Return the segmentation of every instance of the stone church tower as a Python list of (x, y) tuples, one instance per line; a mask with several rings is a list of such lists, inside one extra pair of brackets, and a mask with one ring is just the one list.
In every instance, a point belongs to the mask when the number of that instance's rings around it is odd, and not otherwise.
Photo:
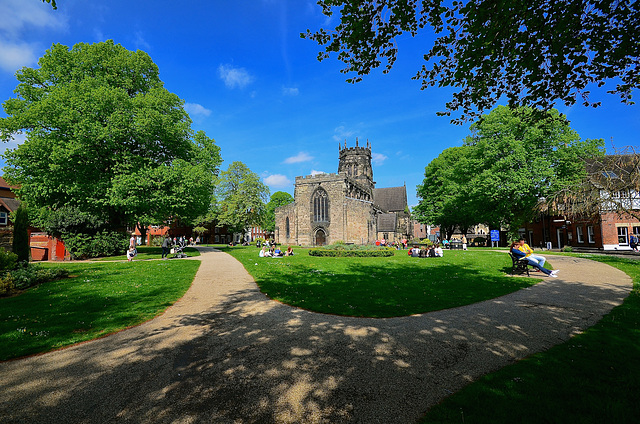
[[(277, 243), (307, 246), (316, 246), (334, 243), (338, 241), (356, 244), (373, 244), (379, 234), (378, 224), (379, 216), (388, 211), (376, 206), (374, 200), (376, 191), (373, 179), (371, 146), (368, 141), (365, 147), (360, 147), (356, 139), (356, 146), (348, 148), (345, 141), (344, 147), (339, 145), (339, 155), (338, 174), (322, 174), (297, 177), (295, 183), (294, 202), (276, 209), (276, 225), (275, 238)], [(406, 188), (402, 187), (404, 191), (404, 204), (406, 207)], [(392, 231), (394, 238), (399, 235)]]

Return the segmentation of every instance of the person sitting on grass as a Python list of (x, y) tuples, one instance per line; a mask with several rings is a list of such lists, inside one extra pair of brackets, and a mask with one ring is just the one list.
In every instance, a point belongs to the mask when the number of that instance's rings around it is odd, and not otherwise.
[(443, 250), (438, 243), (436, 246), (434, 250), (436, 255), (436, 257), (443, 257)]
[(290, 245), (287, 249), (286, 253), (285, 251), (285, 256), (292, 256), (294, 255), (293, 250), (291, 246)]
[(511, 244), (510, 251), (515, 257), (519, 259), (523, 259), (527, 260), (528, 264), (533, 266), (548, 276), (553, 277), (557, 277), (558, 270), (550, 270), (545, 268), (540, 265), (538, 261), (534, 259), (530, 259), (525, 252), (520, 249), (521, 245), (520, 241), (515, 241)]
[(135, 247), (131, 246), (128, 251), (127, 254), (127, 258), (130, 263), (136, 255), (137, 252), (136, 251)]

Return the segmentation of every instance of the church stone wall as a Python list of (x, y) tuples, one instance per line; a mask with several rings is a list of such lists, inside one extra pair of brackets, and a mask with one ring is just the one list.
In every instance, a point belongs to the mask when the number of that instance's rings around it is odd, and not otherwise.
[[(348, 197), (354, 190), (354, 181), (341, 173), (339, 174), (322, 174), (296, 178), (295, 188), (294, 203), (276, 209), (276, 242), (283, 244), (294, 244), (304, 246), (312, 246), (316, 244), (315, 235), (319, 228), (326, 233), (326, 245), (341, 241), (358, 244), (367, 244), (375, 242), (375, 214), (371, 202), (366, 200)], [(319, 187), (327, 192), (329, 205), (329, 222), (313, 222), (313, 209), (312, 200), (314, 194)], [(286, 237), (286, 220), (288, 216), (290, 228), (289, 238)]]
[[(371, 165), (371, 147), (369, 143), (364, 147), (359, 147), (357, 139), (355, 148), (339, 147), (339, 165), (337, 174), (322, 174), (296, 177), (294, 198), (296, 202), (276, 209), (276, 224), (275, 239), (277, 243), (307, 246), (316, 246), (316, 235), (319, 229), (324, 230), (326, 237), (325, 243), (330, 244), (340, 241), (357, 244), (373, 244), (377, 237), (377, 213), (381, 211), (372, 203), (374, 190), (373, 173)], [(313, 211), (313, 196), (320, 187), (327, 192), (329, 222), (314, 222)], [(407, 223), (401, 219), (393, 237), (406, 233)], [(289, 238), (286, 232), (286, 218), (289, 218)]]
[(371, 202), (350, 198), (344, 198), (344, 224), (343, 241), (356, 244), (370, 244), (375, 242), (375, 214)]
[[(294, 202), (275, 209), (275, 230), (274, 239), (276, 243), (285, 244), (292, 244), (297, 245), (296, 207)], [(286, 221), (289, 217), (289, 237), (287, 237), (286, 226)]]

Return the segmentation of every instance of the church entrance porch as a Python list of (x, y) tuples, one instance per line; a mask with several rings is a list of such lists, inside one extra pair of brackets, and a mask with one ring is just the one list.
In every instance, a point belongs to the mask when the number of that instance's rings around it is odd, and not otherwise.
[(315, 245), (318, 246), (324, 246), (326, 243), (326, 234), (324, 230), (320, 229), (316, 232), (315, 239)]

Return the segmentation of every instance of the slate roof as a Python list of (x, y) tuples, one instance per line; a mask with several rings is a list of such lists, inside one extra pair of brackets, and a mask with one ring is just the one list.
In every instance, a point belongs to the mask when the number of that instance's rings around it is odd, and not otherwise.
[(386, 212), (403, 212), (407, 204), (406, 186), (401, 186), (399, 187), (381, 188), (377, 188), (373, 190), (374, 203), (382, 210)]
[(397, 225), (397, 213), (386, 213), (378, 215), (377, 230), (379, 232), (395, 232)]

